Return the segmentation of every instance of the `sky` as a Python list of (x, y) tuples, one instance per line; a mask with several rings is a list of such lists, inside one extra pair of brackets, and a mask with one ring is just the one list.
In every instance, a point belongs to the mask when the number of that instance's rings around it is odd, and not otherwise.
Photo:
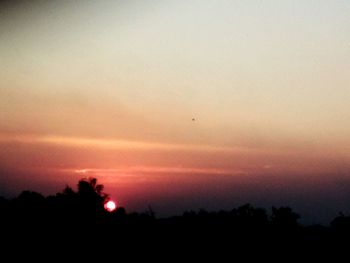
[(186, 209), (229, 209), (248, 202), (261, 206), (290, 205), (310, 222), (325, 222), (341, 211), (350, 212), (350, 112), (348, 106), (350, 99), (350, 1), (287, 1), (171, 0), (86, 1), (0, 0), (0, 195), (15, 196), (22, 190), (31, 189), (49, 195), (61, 190), (67, 185), (75, 186), (80, 178), (95, 176), (114, 200), (128, 210), (143, 210), (150, 205), (161, 216), (179, 213)]

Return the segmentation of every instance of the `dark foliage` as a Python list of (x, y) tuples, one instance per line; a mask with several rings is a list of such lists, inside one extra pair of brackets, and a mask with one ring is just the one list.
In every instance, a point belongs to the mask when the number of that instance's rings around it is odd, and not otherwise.
[[(322, 251), (326, 248), (336, 247), (341, 248), (350, 233), (350, 217), (341, 214), (333, 220), (329, 227), (321, 226), (303, 226), (298, 223), (299, 215), (289, 207), (273, 208), (269, 211), (246, 204), (230, 211), (224, 211), (210, 212), (205, 210), (184, 212), (183, 215), (166, 218), (156, 218), (154, 211), (149, 207), (147, 211), (140, 213), (128, 213), (122, 206), (112, 212), (108, 212), (104, 209), (104, 205), (108, 200), (108, 195), (103, 192), (103, 186), (98, 184), (96, 178), (80, 179), (76, 191), (67, 186), (63, 191), (52, 196), (44, 197), (40, 193), (29, 191), (23, 191), (18, 197), (11, 200), (0, 198), (0, 221), (2, 229), (2, 241), (16, 240), (16, 245), (20, 244), (40, 246), (57, 243), (64, 247), (90, 247), (104, 249), (112, 244), (114, 248), (131, 247), (137, 248), (146, 247), (152, 251), (156, 248), (171, 253), (175, 250), (196, 253), (219, 252), (226, 255), (234, 251), (241, 251), (250, 248), (248, 257), (256, 251), (261, 250), (267, 251), (276, 250), (292, 254), (296, 251)], [(34, 238), (39, 241), (32, 243)]]

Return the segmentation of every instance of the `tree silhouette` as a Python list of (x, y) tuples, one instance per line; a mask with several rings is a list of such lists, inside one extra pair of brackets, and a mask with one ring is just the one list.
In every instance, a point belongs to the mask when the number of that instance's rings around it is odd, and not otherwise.
[[(84, 196), (93, 196), (101, 198), (103, 200), (104, 200), (109, 196), (102, 192), (104, 188), (104, 186), (100, 184), (97, 184), (97, 179), (95, 178), (90, 178), (85, 178), (81, 179), (78, 183), (78, 194)], [(71, 190), (66, 188), (65, 190), (69, 192)]]
[[(96, 222), (97, 218), (105, 212), (104, 208), (104, 204), (109, 196), (103, 192), (104, 186), (100, 184), (97, 184), (97, 178), (82, 178), (78, 183), (78, 190), (77, 194), (79, 207), (78, 208), (81, 218), (82, 216), (83, 222), (89, 223)], [(68, 192), (68, 196), (70, 193), (70, 189), (65, 188), (65, 191)]]
[(45, 197), (39, 193), (31, 191), (24, 191), (16, 198), (9, 200), (0, 197), (0, 221), (3, 233), (7, 230), (10, 236), (23, 240), (28, 245), (33, 238), (41, 237), (42, 243), (55, 240), (63, 240), (68, 247), (73, 247), (80, 242), (84, 248), (88, 247), (95, 248), (99, 246), (105, 250), (106, 240), (112, 239), (112, 248), (116, 247), (115, 242), (143, 247), (148, 244), (156, 247), (161, 245), (178, 248), (179, 243), (191, 248), (195, 244), (199, 246), (199, 251), (220, 248), (216, 251), (223, 251), (222, 247), (229, 251), (238, 246), (253, 248), (259, 248), (265, 245), (267, 249), (271, 248), (288, 249), (297, 244), (307, 247), (313, 246), (318, 249), (322, 246), (333, 244), (346, 244), (350, 231), (350, 217), (342, 214), (333, 220), (330, 227), (314, 227), (299, 225), (298, 220), (300, 216), (289, 207), (272, 207), (270, 218), (265, 209), (246, 204), (228, 211), (207, 211), (202, 209), (197, 212), (193, 211), (185, 212), (184, 215), (157, 219), (152, 208), (140, 213), (136, 212), (128, 213), (122, 206), (111, 212), (104, 211), (104, 204), (108, 199), (108, 195), (103, 192), (104, 188), (95, 178), (85, 178), (78, 181), (76, 190), (68, 186), (55, 195)]
[(293, 210), (289, 207), (279, 207), (281, 208), (272, 207), (272, 211), (271, 220), (272, 224), (278, 227), (282, 227), (289, 228), (298, 226), (298, 220), (300, 217), (300, 215), (292, 211)]

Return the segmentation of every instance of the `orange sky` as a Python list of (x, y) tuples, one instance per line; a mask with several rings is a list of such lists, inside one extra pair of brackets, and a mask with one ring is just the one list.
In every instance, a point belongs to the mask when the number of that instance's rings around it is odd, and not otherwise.
[[(0, 12), (0, 180), (4, 194), (14, 193), (23, 188), (34, 188), (41, 192), (59, 191), (66, 183), (73, 184), (81, 177), (95, 176), (103, 183), (110, 186), (111, 195), (130, 206), (151, 195), (150, 200), (172, 200), (198, 191), (198, 201), (205, 191), (212, 196), (229, 190), (225, 185), (247, 184), (250, 192), (266, 187), (291, 186), (290, 193), (302, 184), (324, 186), (325, 180), (333, 186), (349, 172), (350, 158), (350, 112), (348, 108), (350, 97), (349, 3), (342, 1), (286, 1), (246, 2), (221, 0), (217, 1), (134, 1), (78, 1), (63, 3), (52, 3), (48, 1), (21, 2), (2, 4)], [(292, 178), (298, 178), (297, 187), (292, 182)]]

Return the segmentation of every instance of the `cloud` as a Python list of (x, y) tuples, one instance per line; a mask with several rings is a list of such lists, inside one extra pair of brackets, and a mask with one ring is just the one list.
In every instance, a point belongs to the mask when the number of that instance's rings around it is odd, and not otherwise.
[(240, 147), (230, 147), (210, 145), (184, 144), (139, 141), (111, 139), (90, 138), (84, 137), (77, 137), (61, 136), (49, 135), (45, 136), (37, 135), (20, 135), (0, 134), (0, 142), (4, 143), (8, 142), (12, 142), (26, 144), (41, 144), (56, 145), (70, 147), (82, 147), (91, 148), (131, 150), (149, 150), (170, 151), (215, 152), (231, 153), (254, 152), (261, 152), (261, 150), (252, 148)]

